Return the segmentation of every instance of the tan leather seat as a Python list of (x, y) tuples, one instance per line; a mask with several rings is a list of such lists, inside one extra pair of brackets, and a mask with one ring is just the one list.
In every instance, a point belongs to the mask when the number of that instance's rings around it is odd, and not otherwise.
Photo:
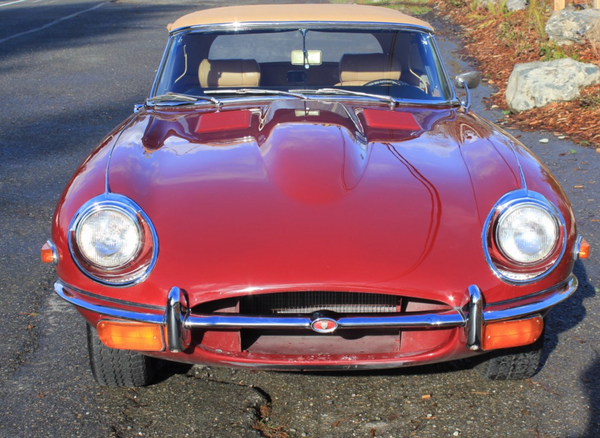
[(425, 69), (423, 65), (423, 61), (418, 48), (415, 44), (411, 44), (409, 51), (409, 61), (408, 71), (410, 74), (403, 76), (406, 82), (419, 88), (426, 93), (429, 93), (429, 79), (425, 73)]
[(205, 88), (212, 87), (254, 87), (259, 86), (261, 73), (260, 72), (260, 67), (255, 59), (228, 59), (214, 60), (204, 59), (199, 66), (198, 74), (201, 87)]
[(399, 80), (401, 75), (401, 66), (399, 61), (384, 54), (372, 53), (370, 54), (344, 54), (340, 60), (339, 75), (339, 82), (337, 85), (351, 85), (359, 86), (371, 81), (381, 79), (386, 79)]

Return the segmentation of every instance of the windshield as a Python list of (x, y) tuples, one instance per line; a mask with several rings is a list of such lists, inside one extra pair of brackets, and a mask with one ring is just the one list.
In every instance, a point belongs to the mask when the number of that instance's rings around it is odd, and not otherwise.
[(300, 28), (244, 31), (204, 31), (192, 30), (172, 36), (165, 60), (156, 82), (153, 96), (173, 93), (196, 96), (227, 95), (229, 90), (244, 89), (239, 95), (252, 95), (254, 90), (261, 89), (263, 96), (285, 95), (277, 91), (328, 94), (340, 96), (379, 95), (399, 101), (411, 101), (440, 103), (452, 100), (452, 92), (441, 64), (431, 34), (413, 29), (381, 29), (373, 30), (349, 29), (320, 29)]

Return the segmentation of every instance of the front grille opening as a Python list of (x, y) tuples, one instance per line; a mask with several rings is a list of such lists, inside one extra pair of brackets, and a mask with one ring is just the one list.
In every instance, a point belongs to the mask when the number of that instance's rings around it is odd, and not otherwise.
[[(404, 352), (403, 341), (404, 336), (415, 338), (409, 345), (418, 345), (419, 351), (428, 351), (432, 342), (439, 343), (439, 338), (430, 336), (422, 331), (402, 331), (394, 328), (340, 329), (330, 334), (315, 333), (308, 329), (287, 330), (273, 329), (210, 330), (203, 332), (200, 343), (204, 348), (235, 353), (243, 352), (251, 354), (329, 357), (333, 355), (364, 357), (375, 354), (396, 354)], [(192, 309), (192, 314), (240, 314), (250, 316), (261, 316), (278, 315), (282, 317), (295, 315), (308, 316), (320, 311), (333, 312), (333, 318), (356, 315), (364, 316), (371, 315), (413, 314), (428, 312), (441, 312), (452, 309), (449, 305), (439, 302), (395, 295), (357, 292), (317, 291), (294, 291), (233, 297), (201, 303)]]
[(378, 330), (340, 330), (333, 334), (321, 334), (311, 333), (295, 330), (270, 331), (260, 330), (241, 330), (241, 346), (243, 352), (260, 354), (314, 355), (318, 356), (327, 355), (358, 355), (388, 353), (397, 353), (400, 348), (400, 335), (398, 329), (382, 329)]
[(240, 313), (250, 315), (295, 314), (311, 314), (317, 311), (329, 311), (341, 314), (396, 313), (401, 311), (401, 297), (392, 295), (346, 292), (318, 291), (304, 291), (266, 294), (241, 297), (240, 302)]

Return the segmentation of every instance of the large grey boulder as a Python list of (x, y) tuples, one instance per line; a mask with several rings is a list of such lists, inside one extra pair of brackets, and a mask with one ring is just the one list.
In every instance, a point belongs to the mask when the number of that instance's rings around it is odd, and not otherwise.
[(586, 9), (582, 10), (564, 9), (553, 13), (547, 23), (545, 29), (550, 39), (561, 45), (585, 44), (589, 41), (600, 43), (600, 9)]
[(515, 65), (514, 69), (509, 78), (506, 94), (507, 103), (512, 112), (518, 112), (537, 107), (541, 107), (551, 102), (560, 101), (569, 101), (578, 97), (582, 88), (598, 83), (600, 79), (600, 72), (598, 66), (579, 62), (568, 58), (547, 62), (535, 62)]

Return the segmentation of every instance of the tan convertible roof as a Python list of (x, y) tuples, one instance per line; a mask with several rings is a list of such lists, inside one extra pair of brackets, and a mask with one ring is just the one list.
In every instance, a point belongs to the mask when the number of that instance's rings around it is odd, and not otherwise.
[(339, 22), (362, 23), (368, 22), (377, 23), (407, 24), (420, 26), (433, 30), (432, 26), (426, 22), (388, 8), (372, 6), (341, 4), (296, 4), (292, 5), (251, 5), (226, 7), (203, 10), (186, 15), (166, 27), (169, 31), (191, 26), (213, 24), (236, 23), (255, 23), (260, 22), (275, 23), (298, 22)]

